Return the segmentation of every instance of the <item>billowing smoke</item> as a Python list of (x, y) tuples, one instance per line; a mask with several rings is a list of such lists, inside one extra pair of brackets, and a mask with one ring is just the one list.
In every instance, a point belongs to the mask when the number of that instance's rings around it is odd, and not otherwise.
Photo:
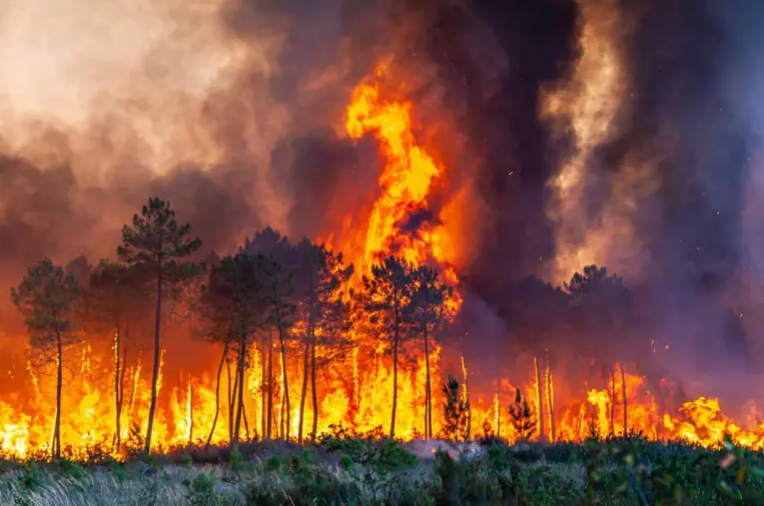
[[(256, 229), (269, 224), (293, 236), (324, 237), (343, 233), (344, 218), (363, 215), (379, 190), (380, 158), (372, 138), (353, 143), (344, 133), (343, 115), (351, 90), (382, 58), (391, 57), (399, 81), (389, 86), (416, 104), (421, 133), (449, 166), (448, 182), (441, 182), (428, 210), (410, 222), (447, 214), (462, 232), (454, 253), (464, 277), (466, 312), (479, 322), (470, 331), (474, 354), (501, 347), (511, 336), (513, 322), (504, 316), (514, 283), (532, 274), (559, 284), (586, 263), (601, 263), (623, 275), (639, 301), (643, 336), (673, 346), (657, 360), (683, 378), (748, 376), (764, 356), (756, 325), (748, 320), (760, 298), (760, 224), (755, 205), (762, 187), (752, 170), (757, 159), (753, 135), (762, 130), (755, 87), (763, 81), (756, 59), (761, 43), (757, 30), (764, 14), (753, 0), (724, 4), (692, 1), (524, 0), (391, 0), (363, 3), (340, 0), (115, 1), (99, 4), (78, 0), (13, 0), (0, 7), (0, 57), (5, 65), (0, 85), (0, 278), (10, 286), (26, 266), (49, 254), (61, 264), (78, 255), (113, 257), (121, 226), (151, 193), (170, 199), (183, 221), (190, 221), (209, 249), (230, 250)], [(606, 124), (599, 131), (584, 124), (586, 119)], [(567, 169), (575, 177), (560, 179)]]

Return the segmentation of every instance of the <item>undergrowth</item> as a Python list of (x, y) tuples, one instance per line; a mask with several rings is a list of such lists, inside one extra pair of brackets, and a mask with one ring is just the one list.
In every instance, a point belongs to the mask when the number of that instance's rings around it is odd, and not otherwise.
[(692, 506), (764, 504), (764, 455), (735, 447), (728, 441), (722, 448), (706, 449), (681, 443), (650, 442), (638, 436), (604, 441), (593, 438), (581, 444), (527, 445), (510, 446), (496, 438), (480, 441), (480, 450), (460, 454), (456, 446), (445, 443), (401, 443), (369, 435), (359, 435), (338, 426), (309, 446), (267, 444), (220, 451), (217, 463), (201, 463), (199, 454), (190, 448), (176, 456), (139, 456), (126, 464), (107, 459), (97, 462), (3, 462), (0, 466), (0, 504), (26, 506), (91, 506), (100, 505), (165, 506), (230, 506), (253, 505), (294, 506), (432, 506), (513, 505), (518, 506), (587, 505)]

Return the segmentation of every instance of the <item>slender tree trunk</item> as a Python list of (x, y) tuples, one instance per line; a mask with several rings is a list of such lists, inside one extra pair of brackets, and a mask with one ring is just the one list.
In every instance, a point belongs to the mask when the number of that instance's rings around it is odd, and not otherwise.
[(232, 382), (230, 360), (226, 359), (227, 380), (228, 420), (229, 444), (233, 439), (233, 429), (235, 410), (234, 402), (235, 396), (235, 386)]
[(267, 417), (267, 438), (271, 439), (272, 435), (273, 415), (273, 347), (272, 330), (268, 330), (268, 340), (267, 338), (268, 348), (267, 380), (268, 390)]
[(303, 373), (301, 393), (299, 414), (298, 427), (298, 441), (301, 445), (303, 442), (303, 433), (304, 415), (307, 393), (307, 387), (309, 375), (308, 372), (309, 367), (310, 345), (310, 322), (309, 325), (308, 335), (306, 335), (304, 346), (303, 369)]
[(313, 441), (317, 436), (318, 421), (319, 413), (317, 399), (317, 389), (316, 372), (317, 368), (316, 363), (316, 339), (314, 334), (310, 344), (311, 348), (311, 389), (313, 413), (313, 418), (311, 438)]
[[(290, 427), (289, 418), (291, 414), (287, 368), (287, 362), (285, 340), (283, 325), (281, 319), (280, 305), (277, 301), (276, 306), (276, 319), (279, 337), (281, 353), (282, 371), (282, 382), (283, 400), (281, 410), (282, 435), (285, 435), (285, 439), (289, 441), (290, 435)], [(274, 287), (274, 298), (276, 297), (275, 286)]]
[(113, 441), (114, 450), (119, 451), (121, 444), (121, 413), (122, 401), (120, 389), (121, 377), (121, 372), (120, 349), (121, 345), (120, 340), (120, 322), (118, 317), (115, 323), (114, 352), (115, 377), (114, 390), (115, 412), (115, 431)]
[(57, 354), (57, 373), (56, 396), (56, 412), (53, 438), (54, 442), (53, 447), (54, 459), (58, 461), (61, 457), (61, 439), (60, 432), (62, 401), (62, 386), (63, 376), (62, 372), (63, 350), (62, 338), (60, 332), (57, 327), (56, 332)]
[(429, 352), (429, 340), (427, 323), (423, 327), (424, 344), (426, 368), (426, 389), (425, 424), (425, 438), (428, 440), (432, 438), (432, 403), (431, 380), (431, 374)]
[(611, 437), (615, 435), (614, 419), (615, 417), (615, 403), (616, 399), (615, 384), (615, 376), (614, 367), (610, 367), (610, 374), (611, 386), (610, 390), (611, 394), (610, 411), (609, 415), (610, 433)]
[(242, 399), (241, 403), (242, 409), (242, 418), (244, 425), (245, 432), (246, 438), (244, 439), (248, 442), (250, 442), (251, 441), (249, 424), (248, 425), (248, 420), (245, 403)]
[[(147, 432), (145, 444), (145, 452), (150, 454), (153, 425), (157, 401), (157, 390), (161, 357), (160, 340), (161, 313), (162, 295), (162, 283), (161, 258), (157, 260), (157, 300), (154, 344), (154, 357), (151, 392), (151, 397), (148, 418)], [(163, 246), (160, 238), (160, 251)]]
[(217, 373), (216, 386), (215, 409), (215, 415), (213, 419), (212, 426), (206, 443), (209, 448), (215, 431), (220, 409), (220, 389), (221, 377), (224, 365), (226, 363), (230, 339), (230, 330), (225, 343), (223, 352)]
[(625, 370), (623, 362), (620, 363), (620, 368), (622, 384), (623, 410), (623, 422), (624, 432), (623, 434), (625, 438), (628, 434), (629, 427), (628, 426), (628, 417), (627, 390), (625, 376)]
[[(124, 382), (125, 376), (127, 369), (127, 343), (129, 343), (129, 321), (125, 326), (124, 344), (122, 354), (122, 366), (120, 370), (119, 385), (118, 384), (119, 392), (118, 412), (117, 416), (119, 421), (121, 422), (122, 413), (124, 406), (125, 383)], [(117, 431), (119, 444), (117, 448), (118, 450), (121, 445), (121, 429)], [(128, 420), (128, 426), (130, 421)]]
[(242, 333), (240, 341), (236, 383), (237, 387), (235, 390), (237, 399), (236, 404), (237, 404), (235, 421), (233, 439), (230, 446), (234, 447), (238, 446), (242, 415), (243, 401), (244, 371), (246, 360), (246, 335)]
[(546, 364), (546, 371), (547, 403), (549, 412), (550, 426), (550, 434), (552, 442), (556, 441), (556, 427), (555, 412), (554, 395), (553, 378), (551, 364), (547, 357)]
[(261, 427), (261, 431), (263, 439), (267, 439), (267, 368), (264, 362), (265, 356), (261, 337), (261, 351), (260, 355), (261, 365), (260, 369), (261, 373), (260, 409)]
[(395, 435), (396, 415), (397, 410), (398, 380), (398, 357), (399, 335), (399, 328), (400, 324), (398, 308), (398, 302), (396, 299), (395, 315), (393, 353), (393, 392), (392, 409), (390, 435), (390, 439), (394, 439)]
[(543, 401), (543, 380), (538, 357), (534, 357), (534, 363), (536, 376), (537, 386), (538, 419), (539, 431), (539, 440), (544, 441), (546, 436), (545, 435), (544, 412)]

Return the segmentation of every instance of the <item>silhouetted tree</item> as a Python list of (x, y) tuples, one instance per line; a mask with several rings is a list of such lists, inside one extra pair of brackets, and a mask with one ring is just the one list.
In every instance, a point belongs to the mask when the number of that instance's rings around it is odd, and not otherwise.
[[(553, 392), (550, 383), (552, 379), (552, 367), (555, 344), (566, 338), (564, 328), (567, 323), (568, 313), (568, 295), (560, 289), (535, 277), (526, 277), (515, 286), (511, 303), (512, 309), (512, 321), (522, 348), (534, 357), (534, 368), (536, 379), (536, 395), (539, 408), (538, 419), (538, 429), (541, 440), (546, 437), (544, 401), (546, 396), (549, 412), (551, 439), (555, 439), (556, 433)], [(543, 388), (546, 382), (547, 388)]]
[(316, 351), (319, 333), (325, 342), (335, 348), (340, 345), (340, 337), (349, 325), (348, 314), (348, 304), (343, 301), (340, 289), (353, 273), (353, 266), (343, 266), (342, 255), (330, 251), (323, 245), (317, 245), (305, 239), (298, 244), (296, 249), (297, 261), (294, 283), (295, 289), (294, 294), (299, 317), (305, 324), (303, 339), (303, 373), (298, 426), (298, 439), (302, 444), (303, 438), (304, 415), (309, 377), (311, 385), (313, 414), (312, 435), (316, 437), (318, 422), (317, 381), (316, 383), (317, 361)]
[(90, 274), (89, 286), (85, 293), (85, 299), (90, 315), (89, 321), (95, 322), (97, 332), (108, 331), (112, 336), (112, 344), (114, 351), (114, 371), (115, 431), (113, 442), (115, 449), (121, 448), (121, 424), (124, 388), (124, 378), (127, 356), (127, 343), (129, 339), (130, 321), (135, 315), (138, 301), (141, 295), (140, 284), (134, 271), (121, 264), (101, 260), (98, 265)]
[(469, 409), (469, 404), (460, 394), (460, 383), (454, 378), (450, 376), (448, 382), (442, 385), (442, 389), (445, 399), (443, 406), (444, 421), (443, 434), (445, 438), (455, 440), (465, 440), (467, 437), (467, 416)]
[(611, 397), (610, 410), (610, 432), (614, 433), (615, 385), (615, 364), (619, 365), (622, 383), (624, 433), (628, 432), (628, 406), (625, 375), (624, 359), (632, 353), (629, 330), (632, 316), (632, 298), (622, 279), (616, 275), (608, 275), (606, 267), (585, 266), (582, 274), (576, 272), (565, 287), (571, 295), (571, 306), (574, 318), (574, 323), (582, 334), (587, 336), (591, 344), (589, 350), (593, 356), (599, 356), (609, 376)]
[(124, 242), (118, 249), (119, 258), (129, 266), (133, 267), (135, 272), (156, 283), (156, 316), (154, 334), (154, 354), (151, 395), (145, 446), (146, 453), (150, 452), (154, 417), (157, 401), (157, 386), (161, 356), (160, 332), (162, 315), (162, 302), (163, 286), (173, 290), (182, 282), (196, 275), (199, 271), (199, 266), (189, 262), (181, 263), (180, 260), (188, 257), (201, 247), (201, 241), (197, 238), (190, 238), (190, 224), (179, 225), (175, 219), (175, 213), (169, 202), (153, 197), (143, 207), (140, 215), (134, 214), (132, 226), (124, 225), (122, 233)]
[(63, 268), (54, 265), (51, 260), (46, 259), (29, 268), (18, 287), (11, 290), (11, 299), (23, 316), (29, 333), (31, 348), (41, 353), (43, 360), (47, 362), (56, 361), (56, 410), (52, 442), (52, 455), (58, 461), (61, 456), (61, 436), (60, 432), (61, 420), (64, 348), (79, 340), (73, 328), (72, 314), (80, 295), (80, 288), (73, 275), (65, 273)]
[(414, 325), (412, 330), (421, 336), (424, 346), (426, 371), (425, 394), (425, 437), (429, 440), (432, 436), (432, 399), (430, 357), (430, 339), (449, 316), (447, 304), (450, 300), (452, 295), (452, 289), (439, 282), (437, 271), (426, 266), (420, 266), (412, 273), (413, 281), (415, 287), (411, 296), (411, 301), (406, 309), (407, 317)]
[(236, 411), (231, 445), (236, 446), (239, 441), (244, 402), (244, 387), (248, 353), (255, 334), (266, 322), (269, 310), (266, 298), (269, 287), (266, 280), (262, 279), (263, 269), (262, 264), (269, 261), (261, 255), (251, 255), (247, 253), (240, 253), (234, 256), (223, 258), (219, 265), (212, 267), (208, 284), (203, 291), (202, 304), (207, 318), (212, 324), (217, 339), (223, 341), (226, 346), (237, 346), (236, 390), (234, 401)]
[(390, 438), (394, 438), (397, 407), (399, 354), (401, 342), (408, 334), (405, 318), (415, 286), (411, 267), (402, 259), (390, 256), (381, 263), (373, 266), (371, 276), (363, 276), (363, 289), (358, 296), (361, 308), (368, 312), (372, 325), (377, 326), (392, 346), (393, 366), (393, 393)]
[(520, 441), (527, 441), (532, 438), (536, 430), (537, 423), (530, 408), (527, 401), (522, 395), (519, 388), (516, 391), (515, 401), (509, 408), (509, 412), (511, 421)]

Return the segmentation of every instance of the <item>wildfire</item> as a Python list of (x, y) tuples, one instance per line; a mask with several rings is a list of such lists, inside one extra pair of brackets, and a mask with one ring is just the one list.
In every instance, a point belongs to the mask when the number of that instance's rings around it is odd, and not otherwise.
[[(517, 386), (533, 408), (537, 431), (548, 439), (578, 441), (595, 434), (606, 436), (638, 432), (655, 439), (680, 439), (704, 445), (720, 445), (726, 432), (744, 445), (764, 449), (764, 424), (744, 430), (723, 414), (717, 400), (703, 398), (684, 403), (676, 413), (660, 408), (660, 399), (647, 387), (645, 378), (625, 372), (623, 364), (611, 370), (603, 388), (586, 388), (577, 394), (546, 360), (533, 359), (525, 381), (514, 385), (506, 378), (497, 379), (495, 390), (484, 395), (468, 373), (480, 364), (467, 364), (463, 355), (457, 368), (461, 374), (460, 398), (468, 408), (467, 434), (472, 437), (493, 434), (512, 440), (520, 436), (508, 409), (514, 401)], [(334, 249), (350, 253), (357, 274), (352, 283), (370, 272), (371, 266), (392, 253), (414, 266), (428, 264), (438, 269), (444, 281), (456, 289), (449, 311), (455, 314), (460, 308), (458, 267), (447, 262), (450, 237), (441, 216), (431, 216), (432, 192), (447, 170), (436, 153), (418, 138), (412, 102), (387, 95), (382, 82), (388, 77), (386, 66), (381, 66), (355, 89), (347, 112), (346, 131), (353, 140), (370, 134), (378, 141), (385, 164), (379, 179), (380, 195), (371, 206), (366, 223), (360, 224), (348, 242), (329, 241)], [(141, 356), (115, 371), (119, 358), (115, 341), (102, 346), (86, 344), (79, 347), (79, 371), (66, 385), (61, 435), (70, 456), (85, 457), (99, 449), (122, 459), (125, 451), (141, 447), (148, 417), (150, 381)], [(316, 429), (319, 433), (340, 422), (362, 433), (390, 423), (394, 373), (386, 345), (368, 346), (371, 335), (362, 328), (353, 328), (353, 347), (343, 356), (330, 355), (319, 345), (322, 361), (316, 390), (311, 390), (318, 407)], [(153, 427), (157, 450), (203, 443), (225, 444), (231, 436), (232, 402), (237, 386), (231, 357), (211, 359), (204, 370), (185, 371), (181, 374), (167, 373), (166, 350), (161, 351), (159, 385), (162, 398)], [(244, 438), (295, 436), (302, 425), (308, 434), (314, 411), (298, 378), (307, 373), (299, 352), (289, 348), (284, 362), (272, 339), (264, 350), (253, 346), (247, 359), (243, 406)], [(579, 186), (589, 148), (609, 133), (608, 127), (595, 123), (614, 118), (610, 104), (598, 101), (602, 95), (617, 92), (617, 59), (606, 46), (599, 65), (587, 46), (577, 71), (578, 78), (590, 83), (592, 74), (600, 80), (597, 88), (586, 87), (567, 104), (562, 95), (550, 98), (547, 114), (573, 114), (580, 154), (566, 166), (552, 184), (562, 195)], [(13, 397), (0, 401), (0, 455), (22, 458), (48, 451), (55, 410), (49, 377), (39, 377), (29, 368), (33, 398), (25, 403)], [(432, 342), (428, 364), (423, 353), (418, 353), (398, 371), (397, 436), (407, 440), (427, 433), (426, 381), (428, 367), (433, 383), (433, 434), (437, 435), (443, 426), (441, 380), (443, 347)], [(584, 39), (599, 38), (598, 25), (585, 25)], [(124, 391), (115, 394), (116, 374), (125, 376)], [(119, 411), (121, 448), (115, 444), (116, 418)]]

